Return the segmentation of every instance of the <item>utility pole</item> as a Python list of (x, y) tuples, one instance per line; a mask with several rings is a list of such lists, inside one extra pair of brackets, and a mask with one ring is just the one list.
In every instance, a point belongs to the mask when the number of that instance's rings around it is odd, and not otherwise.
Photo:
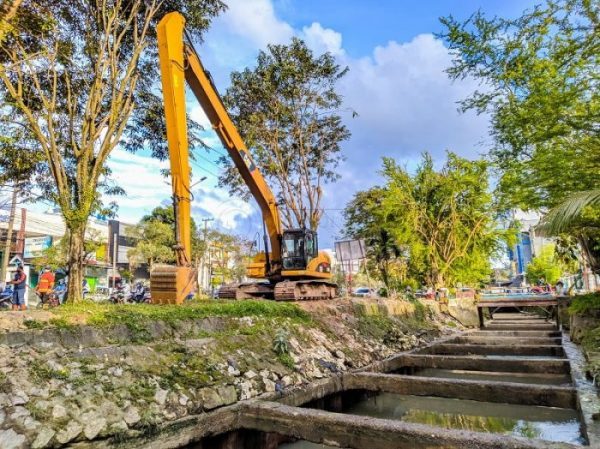
[(17, 198), (18, 194), (18, 190), (17, 185), (14, 185), (13, 188), (11, 200), (11, 204), (6, 234), (6, 241), (4, 242), (4, 246), (1, 266), (0, 269), (0, 282), (4, 283), (6, 280), (6, 276), (9, 262), (10, 258), (10, 253), (14, 223), (15, 219)]
[(208, 278), (210, 284), (210, 252), (207, 243), (208, 223), (215, 220), (212, 218), (205, 218), (201, 220), (204, 222), (203, 235), (204, 251), (202, 257), (201, 266), (202, 264), (201, 271), (201, 285), (204, 289), (205, 283), (205, 263), (207, 251), (209, 256), (209, 274)]
[(117, 259), (118, 257), (118, 234), (114, 232), (113, 239), (113, 250), (112, 261), (113, 281), (112, 283), (114, 292), (116, 285)]

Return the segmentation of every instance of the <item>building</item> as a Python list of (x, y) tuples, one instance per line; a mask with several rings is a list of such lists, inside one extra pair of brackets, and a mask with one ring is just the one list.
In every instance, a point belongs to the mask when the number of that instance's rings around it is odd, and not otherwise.
[[(57, 244), (65, 236), (67, 229), (59, 209), (53, 209), (43, 212), (34, 211), (23, 208), (17, 211), (13, 228), (10, 258), (16, 260), (22, 261), (25, 267), (30, 287), (37, 285), (38, 272), (32, 267), (32, 262), (45, 250)], [(107, 292), (111, 274), (114, 236), (117, 235), (118, 249), (117, 268), (124, 268), (128, 265), (127, 252), (131, 245), (131, 241), (125, 236), (126, 230), (129, 225), (113, 220), (108, 221), (97, 217), (91, 217), (88, 221), (85, 238), (98, 244), (94, 251), (85, 255), (85, 262), (84, 275), (91, 292), (98, 291)], [(0, 220), (0, 238), (6, 241), (8, 222), (7, 216)], [(15, 267), (14, 263), (9, 269), (6, 280), (10, 279), (11, 273)], [(57, 278), (67, 274), (59, 271)]]
[(554, 239), (541, 236), (536, 229), (541, 217), (538, 215), (527, 215), (517, 210), (512, 217), (520, 222), (520, 228), (517, 237), (517, 242), (512, 248), (508, 248), (508, 256), (511, 266), (512, 278), (524, 277), (528, 265), (534, 257), (539, 256), (544, 248), (555, 244)]

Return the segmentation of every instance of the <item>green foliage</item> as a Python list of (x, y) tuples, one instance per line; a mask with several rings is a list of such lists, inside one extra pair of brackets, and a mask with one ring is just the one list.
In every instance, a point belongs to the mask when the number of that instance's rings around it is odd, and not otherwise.
[(566, 267), (558, 259), (555, 254), (555, 249), (554, 245), (548, 245), (544, 247), (539, 255), (533, 258), (526, 268), (526, 275), (528, 282), (535, 285), (541, 282), (553, 285), (556, 283), (565, 272)]
[(294, 370), (295, 366), (294, 360), (293, 359), (289, 353), (282, 353), (277, 355), (277, 359), (282, 365), (291, 370)]
[(46, 327), (46, 323), (33, 319), (27, 319), (29, 320), (24, 320), (23, 323), (28, 329), (42, 329)]
[(311, 321), (310, 315), (295, 304), (271, 302), (267, 301), (237, 301), (209, 300), (186, 303), (180, 306), (174, 305), (162, 305), (140, 304), (135, 307), (124, 305), (102, 304), (91, 301), (85, 301), (75, 304), (66, 304), (52, 311), (69, 322), (83, 318), (90, 324), (102, 327), (123, 324), (134, 330), (140, 330), (140, 334), (144, 332), (144, 326), (153, 321), (161, 321), (174, 324), (180, 321), (197, 319), (215, 316), (224, 316), (237, 317), (254, 316), (264, 318), (287, 318), (296, 323), (307, 323)]
[(213, 269), (214, 280), (216, 283), (241, 282), (245, 279), (247, 261), (249, 249), (251, 245), (248, 241), (239, 236), (219, 231), (211, 228), (206, 234), (206, 240), (200, 241), (200, 248), (202, 248), (202, 253), (208, 258), (206, 252), (210, 252), (210, 258)]
[[(497, 191), (505, 207), (518, 207), (525, 210), (557, 207), (546, 220), (545, 231), (552, 234), (566, 232), (577, 238), (590, 265), (600, 271), (600, 219), (596, 191), (600, 169), (600, 160), (597, 156), (600, 146), (598, 124), (600, 120), (599, 69), (600, 42), (597, 25), (600, 18), (599, 3), (586, 0), (548, 0), (512, 20), (497, 18), (488, 19), (479, 11), (462, 24), (451, 17), (441, 19), (445, 29), (443, 36), (455, 55), (453, 66), (447, 71), (452, 78), (474, 77), (486, 85), (486, 90), (476, 91), (463, 101), (463, 109), (472, 109), (492, 115), (492, 134), (496, 142), (490, 154), (501, 175)], [(584, 205), (592, 206), (596, 213), (584, 217)]]
[(70, 374), (69, 370), (65, 368), (66, 369), (57, 370), (50, 367), (44, 362), (39, 360), (32, 360), (29, 366), (29, 371), (32, 377), (36, 382), (49, 381), (53, 379), (63, 380), (67, 380)]
[(273, 349), (278, 355), (289, 354), (289, 333), (285, 329), (281, 328), (277, 330), (277, 331), (273, 340)]
[[(266, 51), (259, 52), (256, 67), (231, 74), (231, 84), (223, 99), (251, 153), (252, 158), (284, 206), (280, 210), (286, 227), (305, 227), (316, 229), (322, 214), (321, 204), (323, 184), (336, 181), (338, 177), (336, 169), (342, 157), (340, 143), (349, 138), (350, 134), (338, 113), (343, 100), (336, 91), (337, 83), (346, 74), (347, 69), (341, 68), (331, 54), (314, 55), (303, 41), (294, 38), (289, 45), (269, 45)], [(218, 181), (237, 196), (248, 196), (248, 191), (229, 157), (223, 157), (220, 162), (227, 168)]]
[(129, 236), (137, 241), (136, 246), (128, 251), (127, 255), (130, 267), (134, 268), (142, 263), (147, 263), (151, 266), (155, 263), (173, 263), (175, 260), (175, 254), (172, 248), (175, 243), (175, 236), (172, 226), (155, 219), (151, 220), (143, 221), (139, 224), (128, 231)]
[(401, 211), (393, 216), (386, 214), (382, 207), (387, 194), (386, 188), (375, 187), (356, 193), (353, 199), (346, 207), (344, 211), (347, 237), (364, 239), (367, 247), (367, 253), (370, 264), (374, 266), (375, 270), (371, 270), (377, 279), (381, 280), (388, 290), (396, 287), (398, 283), (403, 281), (407, 274), (407, 263), (401, 247), (392, 236), (389, 230), (389, 225), (398, 219), (397, 215), (401, 215)]
[(369, 248), (369, 258), (377, 267), (386, 286), (396, 288), (408, 285), (409, 280), (437, 287), (454, 285), (458, 283), (474, 285), (487, 281), (491, 272), (490, 257), (502, 249), (502, 244), (511, 238), (514, 230), (501, 231), (495, 219), (498, 213), (488, 188), (488, 164), (484, 161), (471, 161), (461, 158), (453, 153), (448, 153), (448, 158), (441, 170), (436, 170), (430, 154), (424, 154), (422, 162), (413, 175), (390, 158), (384, 159), (383, 174), (386, 180), (385, 186), (358, 193), (344, 211), (350, 235), (364, 238)]
[(569, 312), (572, 314), (586, 314), (592, 312), (596, 312), (600, 311), (600, 293), (590, 293), (585, 295), (578, 295), (574, 297), (569, 308)]

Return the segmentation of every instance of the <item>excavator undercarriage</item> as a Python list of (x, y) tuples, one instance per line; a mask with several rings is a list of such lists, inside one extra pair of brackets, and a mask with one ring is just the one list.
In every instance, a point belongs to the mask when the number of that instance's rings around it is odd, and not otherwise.
[(266, 282), (255, 282), (228, 284), (223, 286), (219, 289), (218, 296), (221, 299), (253, 299), (258, 298), (273, 299), (277, 301), (321, 300), (326, 300), (335, 298), (337, 294), (337, 286), (333, 283), (320, 280), (304, 280), (292, 281), (286, 280), (274, 284)]

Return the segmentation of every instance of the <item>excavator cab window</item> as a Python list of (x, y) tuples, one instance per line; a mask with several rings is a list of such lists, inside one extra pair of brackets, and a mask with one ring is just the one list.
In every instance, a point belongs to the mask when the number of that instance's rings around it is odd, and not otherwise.
[(317, 235), (312, 231), (304, 229), (294, 230), (283, 231), (282, 248), (283, 252), (282, 257), (283, 269), (288, 270), (301, 270), (306, 269), (308, 261), (316, 256), (318, 252)]

